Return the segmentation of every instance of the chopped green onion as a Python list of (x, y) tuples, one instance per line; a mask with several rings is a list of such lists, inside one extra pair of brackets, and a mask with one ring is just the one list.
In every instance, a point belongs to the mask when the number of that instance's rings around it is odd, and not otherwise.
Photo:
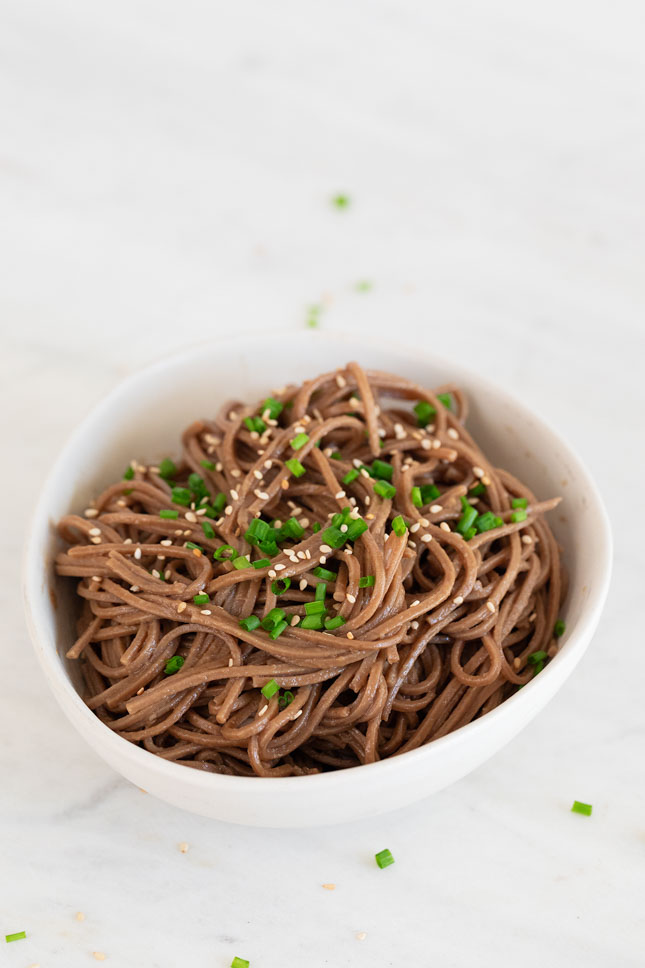
[(298, 478), (302, 476), (306, 473), (306, 469), (300, 461), (296, 457), (285, 461), (285, 465), (294, 476), (294, 477)]
[(478, 516), (475, 521), (475, 525), (479, 534), (496, 528), (498, 519), (491, 511), (487, 511), (483, 514)]
[(266, 699), (271, 699), (273, 695), (279, 691), (279, 687), (275, 679), (271, 679), (262, 687), (261, 691), (263, 695)]
[(323, 626), (323, 614), (315, 614), (311, 615), (306, 615), (299, 624), (299, 628), (314, 630), (320, 630)]
[(201, 466), (210, 471), (215, 471), (215, 463), (207, 459), (203, 459), (199, 462)]
[(401, 515), (397, 515), (392, 521), (392, 526), (394, 533), (398, 536), (402, 536), (406, 533), (407, 529), (407, 525), (404, 519)]
[(206, 496), (209, 497), (209, 492), (204, 480), (199, 474), (194, 472), (189, 475), (188, 481), (188, 485), (194, 494), (199, 498)]
[(134, 470), (130, 465), (126, 470), (123, 475), (123, 479), (128, 480), (132, 480), (134, 477)]
[(317, 583), (315, 590), (315, 601), (320, 601), (324, 602), (326, 596), (326, 592), (327, 586), (325, 582)]
[(529, 655), (527, 661), (534, 666), (534, 675), (537, 675), (544, 667), (544, 663), (548, 656), (547, 652), (540, 650)]
[(564, 634), (566, 627), (565, 622), (559, 618), (555, 623), (554, 628), (554, 636), (559, 638)]
[(216, 497), (213, 502), (213, 509), (216, 515), (221, 514), (224, 509), (226, 505), (226, 495), (220, 492)]
[(330, 459), (338, 460), (342, 460), (343, 459), (342, 455), (339, 451), (335, 451), (330, 454)]
[(193, 550), (198, 550), (202, 552), (205, 550), (199, 545), (191, 541), (187, 541), (185, 545), (186, 548)]
[(166, 458), (161, 461), (159, 468), (159, 475), (164, 479), (172, 478), (177, 473), (177, 467), (171, 459)]
[(574, 801), (570, 812), (578, 813), (587, 816), (592, 816), (592, 805), (588, 804), (575, 800)]
[(526, 509), (528, 505), (528, 498), (513, 498), (511, 503), (513, 508), (522, 508)]
[(194, 595), (193, 600), (195, 604), (207, 604), (210, 600), (208, 594), (202, 593)]
[(247, 631), (252, 632), (260, 626), (261, 622), (258, 616), (254, 615), (251, 615), (247, 617), (240, 620), (238, 624)]
[(332, 202), (335, 207), (339, 209), (346, 209), (350, 204), (350, 199), (348, 195), (342, 194), (338, 194), (332, 198)]
[(250, 566), (250, 560), (248, 556), (240, 556), (232, 559), (232, 563), (235, 569), (240, 570), (246, 568)]
[(331, 522), (332, 526), (339, 528), (342, 524), (346, 524), (349, 522), (350, 516), (352, 509), (350, 506), (346, 506), (339, 512), (333, 515)]
[(305, 603), (305, 613), (308, 615), (315, 615), (320, 614), (326, 611), (324, 600), (318, 600), (310, 602)]
[(268, 410), (270, 419), (277, 419), (283, 410), (283, 404), (279, 401), (272, 397), (268, 397), (262, 404), (260, 410), (263, 415)]
[(319, 566), (312, 570), (313, 575), (326, 581), (337, 581), (337, 574), (332, 571)]
[(385, 849), (374, 855), (378, 867), (382, 869), (394, 863), (394, 857), (389, 849)]
[(368, 529), (368, 524), (361, 518), (356, 519), (351, 519), (348, 524), (348, 529), (345, 535), (347, 540), (354, 541)]
[(319, 320), (320, 306), (314, 305), (309, 307), (309, 313), (306, 321), (308, 328), (317, 328), (319, 324)]
[(339, 548), (343, 546), (347, 539), (347, 534), (340, 531), (338, 527), (332, 526), (326, 529), (322, 533), (323, 542), (329, 545), (333, 548)]
[(289, 518), (280, 529), (278, 540), (284, 540), (284, 538), (289, 538), (293, 540), (299, 540), (304, 534), (305, 530), (295, 518)]
[(434, 484), (421, 485), (421, 495), (423, 505), (428, 504), (440, 497), (441, 493), (438, 487)]
[(358, 282), (355, 287), (357, 292), (366, 292), (372, 290), (372, 284), (370, 281), (364, 280)]
[(244, 418), (244, 424), (250, 432), (255, 432), (262, 434), (266, 429), (266, 424), (260, 417), (255, 416)]
[(519, 523), (527, 519), (527, 511), (521, 508), (511, 513), (510, 518), (511, 523)]
[(378, 479), (390, 482), (392, 480), (393, 472), (393, 467), (386, 462), (377, 459), (373, 461), (371, 466), (372, 476)]
[(285, 708), (293, 702), (295, 697), (293, 693), (289, 690), (282, 693), (279, 697), (279, 708)]
[(244, 535), (245, 540), (252, 545), (258, 545), (263, 541), (271, 534), (272, 530), (271, 526), (265, 521), (260, 518), (254, 518), (251, 522), (247, 530)]
[(359, 581), (359, 588), (373, 587), (375, 583), (375, 575), (368, 575), (360, 578)]
[(463, 534), (464, 539), (467, 541), (471, 540), (477, 533), (477, 528), (473, 526), (465, 530)]
[(417, 417), (418, 426), (425, 427), (436, 413), (435, 407), (426, 401), (419, 401), (414, 407), (413, 409)]
[(441, 394), (437, 394), (437, 398), (447, 409), (451, 409), (452, 398), (450, 393), (443, 393)]
[(279, 623), (270, 631), (269, 636), (272, 640), (277, 639), (285, 630), (288, 626), (288, 621), (284, 620)]
[(377, 480), (374, 486), (374, 492), (384, 499), (392, 499), (396, 494), (396, 488), (392, 485), (384, 481)]
[(345, 624), (346, 620), (342, 616), (338, 615), (336, 617), (330, 618), (324, 620), (324, 624), (326, 629), (331, 631), (336, 629), (340, 627)]
[(261, 623), (263, 629), (270, 631), (278, 624), (285, 619), (286, 615), (285, 611), (281, 608), (276, 607), (270, 610)]
[(462, 514), (459, 519), (456, 528), (457, 531), (463, 535), (470, 530), (478, 516), (478, 512), (476, 508), (470, 505), (466, 498), (461, 497)]
[(26, 932), (24, 931), (15, 933), (9, 934), (5, 936), (6, 943), (15, 942), (13, 941), (21, 940), (26, 938)]
[(293, 450), (298, 450), (302, 448), (309, 440), (309, 435), (305, 433), (299, 433), (289, 442)]
[(319, 522), (315, 522), (312, 527), (312, 532), (315, 533), (319, 532), (321, 529), (321, 525)]
[(175, 510), (169, 509), (163, 509), (159, 511), (159, 517), (163, 519), (178, 519), (179, 512)]
[(419, 508), (423, 506), (423, 502), (421, 494), (421, 488), (417, 486), (413, 486), (411, 490), (411, 498), (412, 502), (415, 507)]
[(359, 472), (355, 467), (349, 471), (347, 473), (342, 479), (342, 484), (349, 484), (353, 482), (359, 476)]
[(171, 498), (172, 502), (184, 506), (188, 506), (191, 502), (192, 496), (190, 490), (182, 487), (172, 487)]
[(478, 496), (483, 494), (486, 492), (486, 488), (484, 484), (480, 481), (470, 488), (470, 496)]
[(233, 960), (231, 964), (231, 968), (249, 968), (250, 963), (248, 960), (242, 959), (236, 956)]
[(175, 655), (168, 660), (165, 666), (165, 674), (170, 675), (174, 674), (180, 670), (186, 660), (181, 655)]
[(216, 534), (214, 529), (211, 524), (207, 521), (202, 521), (201, 524), (202, 529), (206, 538), (211, 540), (215, 538)]
[(236, 556), (238, 551), (229, 544), (223, 544), (214, 551), (213, 556), (216, 561), (228, 560)]
[(274, 580), (271, 585), (271, 589), (274, 595), (278, 596), (284, 593), (290, 588), (291, 584), (291, 580), (289, 577), (287, 577)]
[(262, 558), (252, 562), (252, 567), (256, 569), (260, 569), (271, 565), (271, 560), (268, 558)]
[(268, 539), (260, 542), (258, 546), (261, 552), (265, 555), (267, 555), (272, 558), (278, 554), (280, 550), (276, 542), (272, 537)]

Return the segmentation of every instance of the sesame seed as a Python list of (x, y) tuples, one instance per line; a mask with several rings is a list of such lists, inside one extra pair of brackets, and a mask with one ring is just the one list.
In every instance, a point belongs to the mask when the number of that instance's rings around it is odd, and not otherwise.
[(301, 550), (296, 553), (296, 558), (302, 560), (306, 560), (306, 553)]
[(138, 691), (137, 689), (136, 695), (140, 695), (143, 694), (144, 690), (144, 688), (142, 685), (139, 689)]
[(274, 566), (276, 572), (279, 571), (283, 570), (287, 567), (282, 563), (279, 563)]
[(529, 620), (530, 622), (534, 622), (536, 620), (537, 614), (538, 613), (534, 612), (530, 615), (529, 616)]
[(447, 434), (451, 439), (455, 439), (455, 440), (459, 439), (459, 435), (457, 431), (453, 428), (448, 428), (447, 433)]
[(160, 541), (161, 546), (167, 547), (172, 546), (172, 540), (170, 539), (164, 539)]
[(186, 536), (190, 537), (192, 533), (190, 529), (188, 529), (183, 531), (183, 535)]
[(184, 611), (185, 610), (187, 606), (186, 602), (182, 602), (184, 601), (178, 603), (177, 607), (177, 611), (180, 613)]
[(125, 499), (121, 499), (116, 501), (116, 503), (118, 507), (126, 507), (127, 503)]
[(185, 842), (181, 842), (178, 846), (179, 851), (184, 854), (188, 853), (189, 847), (188, 843)]
[(352, 604), (353, 604), (357, 601), (355, 596), (351, 594), (347, 594), (346, 596), (346, 600)]
[[(289, 482), (286, 478), (281, 481), (281, 485), (280, 485), (283, 490), (288, 490), (289, 488)], [(268, 494), (267, 497), (268, 499)]]
[(358, 398), (352, 395), (349, 399), (349, 404), (353, 407), (359, 407), (361, 406), (360, 401)]
[(307, 579), (304, 578), (300, 580), (299, 584), (299, 588), (302, 592), (306, 589), (308, 584)]
[(346, 524), (342, 524), (339, 529), (342, 533), (346, 533), (348, 531), (348, 527)]
[(352, 555), (353, 552), (351, 548), (347, 548), (343, 549), (343, 553), (344, 553), (349, 556)]
[(411, 603), (411, 607), (415, 607), (419, 605), (420, 604), (420, 600), (416, 599)]
[(432, 541), (432, 537), (433, 536), (428, 533), (424, 533), (421, 537), (421, 541), (425, 543), (428, 543)]
[(269, 578), (275, 579), (277, 575), (276, 571), (273, 569), (269, 569), (268, 573), (267, 573)]
[(134, 558), (138, 560), (140, 560), (142, 556), (142, 551), (140, 547), (137, 547), (134, 552)]
[(302, 715), (303, 711), (302, 709), (299, 709), (293, 717), (294, 720), (298, 718)]
[(350, 500), (354, 505), (350, 513), (350, 517), (355, 520), (356, 520), (360, 517), (360, 513), (358, 509), (355, 505), (356, 503), (354, 498), (350, 498)]
[(180, 529), (176, 530), (175, 529), (174, 534), (177, 536), (181, 536), (183, 533), (184, 532)]
[(87, 508), (83, 513), (86, 518), (96, 518), (99, 514), (98, 509), (92, 508)]
[(416, 533), (420, 528), (420, 523), (416, 522), (412, 525), (411, 525), (409, 529), (411, 533)]
[(321, 544), (320, 549), (321, 553), (322, 553), (326, 554), (331, 553), (332, 550), (330, 546), (326, 544)]
[(371, 478), (370, 477), (369, 473), (363, 468), (361, 468), (360, 471), (361, 476), (362, 476), (367, 479)]
[(94, 536), (101, 535), (101, 529), (97, 527), (92, 527), (94, 528), (89, 529), (89, 534)]
[(423, 449), (428, 450), (432, 449), (432, 442), (430, 439), (426, 438), (422, 440), (421, 445)]
[(433, 449), (439, 449), (441, 445), (441, 443), (439, 439), (435, 439), (432, 443)]
[(216, 464), (215, 468), (217, 472), (222, 472), (223, 468), (223, 464), (220, 460)]
[(257, 469), (256, 468), (253, 472), (253, 473), (257, 480), (262, 480), (263, 476), (261, 471)]
[(414, 540), (409, 539), (407, 544), (407, 548), (408, 547), (412, 549), (416, 549), (416, 542), (412, 541)]
[(335, 378), (337, 386), (340, 388), (342, 388), (346, 386), (346, 381), (342, 374), (338, 373)]
[(343, 490), (341, 490), (335, 494), (335, 497), (338, 501), (346, 496), (346, 492)]
[(80, 911), (76, 913), (75, 917), (77, 921), (81, 921), (85, 920), (85, 915), (84, 913)]
[(356, 939), (360, 941), (364, 941), (367, 937), (367, 933), (365, 931), (361, 931), (356, 934)]
[(234, 663), (232, 656), (228, 661), (228, 667), (232, 667)]
[(308, 528), (310, 523), (309, 519), (306, 517), (302, 517), (299, 522), (301, 527), (306, 528)]
[(486, 608), (487, 608), (489, 612), (494, 613), (496, 609), (495, 604), (491, 601), (490, 600), (486, 602)]
[(533, 539), (528, 535), (523, 535), (522, 538), (522, 542), (528, 545), (533, 543)]
[(481, 479), (482, 483), (486, 486), (490, 486), (491, 482), (490, 478), (488, 476), (484, 475)]
[(413, 620), (410, 624), (410, 625), (412, 629), (417, 630), (419, 627), (419, 623), (417, 620)]
[(475, 477), (482, 478), (484, 475), (484, 470), (480, 467), (476, 465), (472, 466), (472, 471)]
[(319, 559), (320, 564), (325, 564), (327, 560), (327, 559), (326, 555), (321, 555)]
[(232, 500), (235, 501), (239, 500), (239, 494), (237, 490), (233, 489), (231, 489), (230, 494)]
[(351, 640), (355, 639), (354, 638), (353, 632), (349, 631), (346, 633), (346, 637)]
[(441, 522), (440, 527), (443, 531), (450, 532), (451, 530), (449, 526), (446, 522)]
[(312, 554), (311, 556), (311, 552), (309, 549), (305, 549), (305, 557), (307, 560), (311, 560)]
[(369, 506), (371, 502), (371, 497), (368, 495), (366, 495), (364, 499), (364, 502), (366, 506)]
[(442, 511), (443, 510), (443, 506), (438, 504), (435, 504), (430, 507), (430, 512), (434, 514), (434, 513), (438, 513)]
[(513, 661), (513, 665), (516, 670), (520, 669), (521, 664), (521, 660), (519, 657), (515, 657)]
[(152, 572), (153, 577), (158, 578), (160, 577), (160, 574), (158, 570), (154, 569), (153, 568), (151, 574)]
[(268, 708), (268, 704), (266, 704), (258, 711), (258, 715), (262, 716), (267, 710)]
[(362, 461), (361, 460), (357, 458), (353, 458), (352, 461), (353, 466), (357, 469), (360, 469), (362, 465)]
[(211, 610), (207, 609), (204, 609), (200, 610), (200, 613), (204, 615), (210, 615), (212, 614)]
[(458, 606), (462, 604), (464, 600), (462, 596), (456, 596), (453, 601), (454, 604)]
[(395, 437), (400, 440), (406, 438), (406, 433), (401, 423), (396, 423), (394, 426)]
[(92, 576), (91, 580), (96, 582), (100, 582), (101, 581), (101, 577), (99, 576)]
[(238, 418), (238, 414), (235, 410), (231, 410), (228, 415), (228, 419), (232, 421), (236, 420)]
[(230, 516), (232, 514), (233, 510), (232, 506), (228, 504), (225, 508), (225, 514), (226, 516)]
[(95, 951), (94, 950), (93, 955), (94, 959), (98, 961), (103, 961), (106, 959), (106, 955), (103, 952)]
[(323, 889), (330, 890), (330, 891), (335, 889), (336, 885), (332, 883), (326, 883), (322, 885)]
[(270, 459), (266, 459), (263, 466), (267, 469), (270, 469), (272, 465), (272, 460)]
[(334, 451), (333, 448), (329, 447), (325, 447), (323, 451), (323, 455), (329, 459)]
[(369, 513), (365, 515), (366, 520), (373, 520), (375, 516), (373, 513)]
[(194, 512), (188, 510), (185, 514), (185, 518), (188, 522), (192, 523), (196, 523), (197, 522), (197, 518)]
[(300, 616), (296, 614), (295, 614), (291, 617), (290, 624), (292, 627), (297, 625), (300, 621)]

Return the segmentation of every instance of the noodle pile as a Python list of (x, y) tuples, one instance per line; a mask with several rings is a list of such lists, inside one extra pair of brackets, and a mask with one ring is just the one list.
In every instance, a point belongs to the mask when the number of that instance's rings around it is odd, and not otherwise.
[(86, 703), (111, 730), (157, 755), (202, 770), (224, 774), (283, 777), (357, 766), (412, 750), (486, 714), (529, 680), (557, 650), (557, 615), (564, 593), (557, 545), (543, 517), (560, 499), (538, 502), (529, 489), (506, 470), (493, 467), (465, 429), (467, 402), (456, 386), (429, 391), (402, 378), (349, 363), (345, 368), (278, 391), (256, 407), (230, 401), (214, 421), (197, 421), (183, 433), (181, 461), (145, 467), (134, 460), (122, 480), (109, 486), (83, 514), (63, 517), (58, 530), (68, 546), (56, 559), (57, 574), (76, 579), (81, 606), (77, 639), (66, 655), (81, 663)]

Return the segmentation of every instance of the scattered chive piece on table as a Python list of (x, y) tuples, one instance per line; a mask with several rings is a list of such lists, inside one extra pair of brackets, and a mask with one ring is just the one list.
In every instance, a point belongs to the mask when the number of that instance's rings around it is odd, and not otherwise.
[(289, 442), (293, 450), (298, 450), (302, 448), (309, 440), (309, 435), (303, 432), (303, 433), (298, 434)]
[(407, 525), (404, 519), (401, 515), (397, 515), (392, 521), (392, 526), (394, 533), (398, 536), (402, 536), (406, 533), (407, 529)]
[(381, 480), (377, 480), (374, 486), (374, 491), (376, 494), (384, 499), (392, 499), (396, 494), (396, 489), (393, 485)]
[(177, 468), (173, 461), (168, 458), (164, 458), (159, 465), (159, 475), (165, 479), (171, 478), (177, 473)]
[(528, 498), (513, 498), (511, 503), (513, 508), (521, 508), (526, 509), (528, 505)]
[(350, 204), (350, 199), (348, 195), (340, 193), (332, 197), (332, 204), (338, 209), (347, 209)]
[(291, 579), (288, 577), (281, 579), (277, 579), (271, 583), (271, 589), (273, 594), (277, 596), (282, 594), (290, 588), (291, 584)]
[(250, 963), (248, 960), (242, 959), (236, 956), (233, 960), (231, 964), (231, 968), (249, 968)]
[(126, 470), (123, 475), (123, 479), (128, 480), (132, 480), (134, 477), (134, 470), (130, 465)]
[(207, 604), (210, 600), (208, 594), (202, 593), (194, 595), (193, 600), (195, 604)]
[(302, 476), (306, 473), (306, 469), (300, 461), (297, 458), (293, 458), (285, 461), (285, 465), (293, 475), (294, 477), (298, 478)]
[(515, 523), (519, 523), (527, 519), (527, 510), (521, 508), (511, 513), (510, 518), (511, 522)]
[(7, 934), (5, 937), (6, 943), (15, 942), (13, 941), (21, 940), (26, 938), (26, 931), (22, 931), (17, 933)]
[(240, 620), (238, 624), (247, 631), (253, 631), (260, 626), (261, 622), (258, 616), (254, 615), (251, 615), (247, 617)]
[(375, 583), (375, 575), (368, 575), (360, 578), (359, 581), (359, 588), (373, 587)]
[(565, 621), (558, 619), (554, 626), (554, 635), (559, 638), (564, 634), (566, 627)]
[(576, 800), (575, 799), (571, 808), (571, 812), (577, 813), (581, 814), (585, 816), (591, 816), (592, 812), (592, 805), (588, 804)]
[(341, 616), (339, 615), (332, 618), (326, 618), (324, 621), (325, 628), (328, 630), (334, 630), (340, 627), (345, 624), (346, 620)]
[(315, 576), (322, 579), (326, 581), (337, 581), (337, 574), (320, 566), (314, 568), (312, 572)]
[(395, 862), (392, 854), (389, 849), (385, 849), (375, 854), (375, 859), (378, 867), (382, 869), (387, 867), (391, 865)]
[(184, 664), (185, 660), (182, 656), (176, 655), (168, 660), (165, 667), (165, 672), (167, 675), (171, 675), (179, 671)]
[[(266, 699), (271, 699), (274, 694), (279, 691), (279, 687), (275, 679), (272, 679), (262, 687), (261, 691), (263, 695)], [(279, 626), (282, 623), (278, 623)]]
[(371, 290), (373, 285), (372, 283), (366, 280), (362, 280), (364, 281), (359, 281), (356, 285), (356, 291), (361, 292), (366, 292)]
[(163, 509), (159, 511), (159, 517), (163, 519), (178, 519), (179, 512), (175, 510), (169, 509)]

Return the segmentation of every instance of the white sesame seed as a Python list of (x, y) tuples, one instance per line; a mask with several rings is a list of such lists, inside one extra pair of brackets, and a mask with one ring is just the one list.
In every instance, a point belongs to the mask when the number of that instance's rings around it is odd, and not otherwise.
[(416, 599), (411, 603), (411, 607), (414, 607), (419, 605), (420, 604), (420, 600)]
[(306, 528), (308, 528), (310, 523), (309, 519), (306, 517), (302, 517), (299, 522), (301, 527)]
[(99, 514), (98, 509), (92, 508), (87, 508), (83, 513), (86, 518), (96, 518)]
[(232, 500), (234, 501), (238, 501), (239, 499), (239, 494), (237, 490), (233, 489), (231, 489), (230, 494)]
[(312, 554), (311, 556), (311, 552), (309, 549), (305, 549), (305, 557), (307, 560), (311, 560)]
[(448, 428), (447, 433), (448, 436), (452, 439), (458, 440), (459, 439), (459, 435), (457, 431), (453, 428)]
[(92, 576), (91, 580), (96, 582), (100, 582), (101, 581), (101, 577), (99, 576)]
[(349, 556), (353, 554), (352, 548), (348, 548), (350, 547), (343, 549), (343, 552), (347, 555)]
[(494, 613), (496, 609), (495, 604), (491, 601), (487, 601), (486, 604), (486, 608), (490, 611), (488, 612)]
[(416, 549), (416, 542), (410, 539), (407, 543), (407, 547), (408, 547), (412, 549)]
[(137, 547), (134, 552), (134, 558), (138, 560), (140, 560), (142, 556), (142, 551), (140, 547)]
[(303, 711), (301, 708), (293, 717), (294, 720), (298, 718), (302, 715)]
[(367, 479), (371, 478), (370, 477), (369, 473), (364, 468), (360, 468), (360, 475)]
[(129, 538), (124, 539), (124, 544), (131, 544), (132, 542), (132, 538), (128, 537)]
[(93, 536), (101, 535), (101, 529), (97, 527), (92, 527), (94, 528), (89, 529), (89, 534)]
[(331, 553), (332, 549), (329, 545), (325, 544), (321, 544), (320, 547), (320, 552), (324, 554), (328, 554)]
[(346, 492), (343, 490), (341, 490), (335, 494), (335, 498), (338, 500), (343, 498), (346, 496)]
[(349, 399), (349, 404), (353, 407), (358, 407), (362, 404), (360, 404), (360, 400), (356, 397), (352, 395)]
[(177, 607), (177, 611), (180, 613), (184, 611), (185, 610), (187, 606), (186, 602), (182, 602), (184, 601), (178, 603)]
[(200, 613), (206, 615), (210, 615), (212, 614), (211, 610), (207, 609), (204, 609), (200, 610)]
[(410, 624), (410, 625), (412, 629), (417, 630), (419, 627), (419, 623), (417, 620), (413, 620)]
[(339, 529), (342, 533), (346, 533), (348, 530), (348, 526), (345, 524), (341, 524)]
[(366, 495), (364, 499), (364, 502), (366, 506), (369, 506), (371, 502), (371, 497), (368, 495)]
[(423, 517), (419, 519), (419, 522), (422, 527), (428, 527), (430, 523), (428, 519), (424, 517)]
[(306, 560), (306, 553), (301, 550), (296, 553), (296, 558), (302, 560)]
[(353, 632), (349, 631), (346, 633), (346, 637), (351, 640), (355, 639), (354, 638)]
[(267, 500), (269, 499), (269, 495), (265, 492), (259, 489), (254, 489), (254, 493), (257, 498), (261, 500)]
[(268, 708), (268, 704), (266, 704), (258, 711), (258, 715), (262, 716), (267, 710)]
[(323, 455), (329, 459), (334, 451), (332, 447), (325, 447), (323, 451)]
[(356, 603), (356, 598), (354, 595), (348, 594), (346, 596), (346, 600), (352, 604)]
[(522, 538), (522, 542), (528, 545), (533, 543), (533, 540), (530, 535), (523, 535)]
[(231, 476), (235, 478), (236, 478), (240, 477), (242, 472), (238, 469), (233, 467), (230, 471)]
[(396, 423), (394, 426), (394, 430), (396, 438), (400, 440), (406, 438), (406, 433), (401, 423)]
[(267, 469), (270, 469), (272, 465), (272, 460), (270, 459), (266, 459), (263, 466)]
[(277, 575), (276, 571), (273, 569), (269, 569), (268, 573), (267, 573), (269, 578), (275, 579)]
[(185, 842), (181, 842), (178, 846), (179, 851), (184, 854), (188, 853), (189, 847), (188, 843)]
[(422, 440), (421, 445), (423, 449), (428, 450), (432, 449), (432, 442), (430, 439), (426, 438)]
[(449, 526), (446, 522), (441, 522), (441, 524), (439, 525), (441, 529), (447, 532), (450, 532), (451, 530)]
[(456, 596), (453, 601), (454, 604), (458, 606), (462, 604), (464, 600), (462, 596)]
[[(141, 588), (137, 585), (131, 585), (130, 587), (130, 591), (133, 592), (138, 592)], [(159, 577), (158, 572), (155, 577)]]
[(434, 439), (432, 443), (433, 449), (439, 449), (441, 445), (441, 443), (439, 439)]
[(197, 516), (202, 516), (206, 514), (207, 509), (208, 508), (204, 507), (199, 509), (195, 512)]
[(185, 530), (182, 532), (184, 536), (190, 536), (192, 533), (190, 529), (186, 530)]
[(280, 571), (285, 569), (287, 567), (283, 563), (279, 563), (274, 566), (275, 570), (276, 571)]
[[(360, 518), (360, 513), (357, 507), (355, 505), (350, 512), (350, 517), (354, 520), (356, 520)], [(349, 501), (354, 501), (354, 505), (356, 503), (352, 497)]]
[(327, 559), (326, 555), (321, 555), (319, 559), (320, 564), (325, 564)]
[(234, 421), (238, 418), (238, 414), (236, 411), (232, 410), (229, 413), (228, 418), (230, 421)]
[(253, 472), (253, 473), (257, 480), (262, 480), (263, 476), (261, 471), (257, 469), (256, 468)]
[(513, 661), (513, 665), (516, 670), (518, 670), (519, 669), (521, 665), (521, 661), (519, 657), (515, 657)]
[(443, 506), (438, 504), (435, 504), (430, 507), (430, 512), (434, 514), (434, 513), (438, 513), (442, 511), (443, 510)]
[(421, 541), (425, 543), (428, 543), (432, 541), (432, 537), (433, 536), (428, 533), (424, 533), (421, 537)]
[(217, 472), (221, 472), (223, 469), (223, 463), (220, 461), (218, 461), (215, 468)]
[(476, 465), (475, 464), (472, 468), (472, 470), (473, 474), (478, 478), (480, 478), (484, 476), (484, 470), (480, 467)]
[(195, 523), (197, 522), (197, 518), (194, 512), (190, 511), (189, 511), (185, 513), (185, 519), (191, 523)]
[(300, 616), (296, 614), (295, 614), (291, 617), (290, 624), (292, 627), (297, 625), (300, 621)]
[(339, 373), (338, 373), (335, 378), (337, 386), (340, 388), (342, 388), (346, 386), (346, 381), (344, 377)]
[(481, 479), (482, 483), (486, 486), (490, 486), (491, 482), (490, 478), (488, 476), (484, 475)]
[(158, 570), (154, 569), (152, 569), (151, 574), (154, 576), (152, 577), (159, 578), (160, 576), (160, 574)]
[(415, 523), (411, 525), (409, 529), (411, 533), (416, 533), (420, 528), (420, 523), (416, 522)]
[(300, 580), (299, 584), (299, 588), (302, 592), (306, 589), (308, 584), (307, 580), (303, 578), (303, 579)]
[(357, 469), (361, 468), (363, 462), (359, 459), (355, 457), (352, 461), (353, 466)]
[(127, 505), (127, 501), (124, 499), (118, 499), (116, 503), (118, 507), (124, 507)]
[(228, 667), (232, 667), (234, 665), (234, 661), (232, 657), (228, 659)]

